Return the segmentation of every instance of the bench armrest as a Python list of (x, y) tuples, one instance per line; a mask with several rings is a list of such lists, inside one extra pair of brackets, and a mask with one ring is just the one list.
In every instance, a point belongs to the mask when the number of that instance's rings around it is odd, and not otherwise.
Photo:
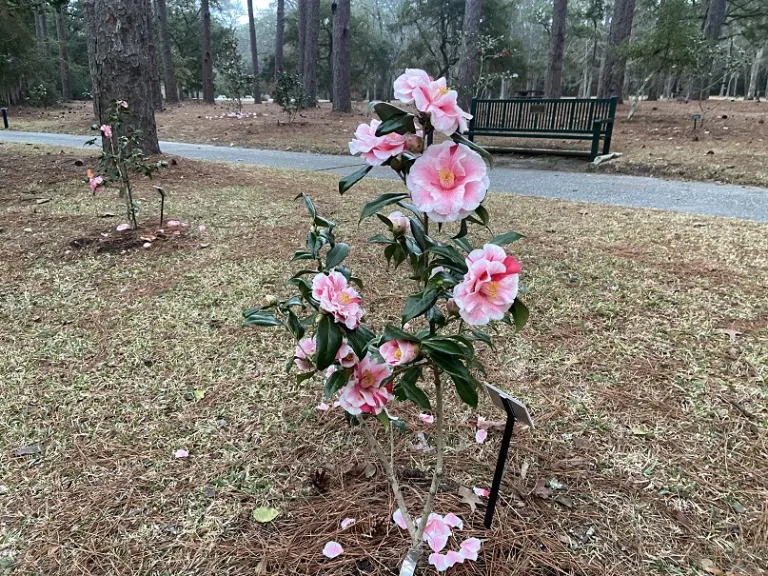
[(601, 124), (608, 123), (614, 123), (614, 119), (612, 118), (608, 118), (606, 119), (596, 119), (592, 122), (595, 123)]

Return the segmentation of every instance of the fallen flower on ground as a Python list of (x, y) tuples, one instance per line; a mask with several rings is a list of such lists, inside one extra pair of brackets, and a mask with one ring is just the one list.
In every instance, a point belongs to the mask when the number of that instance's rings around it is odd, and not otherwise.
[(343, 547), (339, 543), (334, 541), (330, 541), (325, 545), (323, 549), (323, 553), (326, 557), (331, 559), (335, 558), (343, 553), (344, 551)]

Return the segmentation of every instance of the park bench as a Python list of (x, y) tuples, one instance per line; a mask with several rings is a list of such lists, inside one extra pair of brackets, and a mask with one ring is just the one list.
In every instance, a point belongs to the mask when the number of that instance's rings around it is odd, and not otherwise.
[(495, 99), (472, 99), (471, 118), (468, 137), (472, 142), (476, 136), (498, 136), (520, 138), (537, 138), (583, 140), (591, 140), (592, 146), (588, 157), (592, 162), (599, 154), (600, 140), (603, 139), (602, 154), (609, 154), (617, 101), (616, 97), (605, 99), (539, 99), (523, 98), (499, 100)]

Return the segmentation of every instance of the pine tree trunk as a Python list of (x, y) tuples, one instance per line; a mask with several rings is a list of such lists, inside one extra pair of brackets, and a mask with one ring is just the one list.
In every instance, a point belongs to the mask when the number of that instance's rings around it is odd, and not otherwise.
[(253, 0), (247, 0), (248, 15), (249, 23), (249, 30), (251, 54), (253, 77), (253, 93), (254, 103), (258, 104), (262, 103), (259, 81), (259, 73), (258, 54), (256, 33), (254, 17)]
[(307, 17), (308, 3), (311, 0), (297, 0), (297, 4), (299, 36), (298, 72), (303, 80), (305, 67), (306, 43)]
[(619, 51), (623, 44), (630, 39), (635, 9), (635, 0), (616, 0), (610, 28), (603, 75), (598, 94), (602, 98), (617, 96), (622, 102), (622, 96), (626, 66), (626, 59), (620, 56)]
[[(703, 31), (704, 36), (708, 41), (711, 46), (714, 46), (720, 38), (726, 15), (727, 0), (710, 0), (707, 7), (704, 24)], [(699, 99), (704, 100), (708, 99), (711, 90), (713, 61), (710, 59), (704, 62), (705, 73), (700, 77), (695, 79), (692, 95), (693, 99)]]
[(40, 24), (40, 29), (42, 40), (42, 53), (45, 58), (49, 58), (51, 54), (50, 39), (49, 40), (47, 21), (47, 15), (45, 11), (43, 11), (39, 14)]
[(157, 29), (155, 25), (155, 16), (151, 0), (145, 0), (145, 15), (146, 15), (150, 41), (149, 42), (152, 81), (153, 97), (155, 111), (163, 111), (163, 100), (160, 71), (158, 66), (157, 51), (157, 38), (156, 40)]
[(69, 57), (67, 42), (68, 28), (66, 6), (63, 5), (58, 7), (55, 13), (55, 21), (57, 36), (62, 94), (64, 100), (72, 100), (72, 94)]
[(750, 74), (750, 78), (748, 91), (746, 99), (749, 100), (754, 100), (757, 96), (759, 99), (759, 93), (758, 80), (760, 68), (762, 62), (764, 51), (764, 47), (762, 46), (757, 50), (756, 55), (751, 67)]
[(565, 42), (565, 32), (567, 9), (567, 0), (554, 0), (551, 37), (544, 91), (545, 98), (560, 98), (562, 95), (562, 71)]
[(463, 40), (459, 64), (458, 79), (459, 105), (466, 110), (469, 110), (473, 96), (477, 96), (475, 92), (475, 71), (478, 59), (477, 44), (482, 16), (482, 0), (465, 0), (465, 9), (463, 21)]
[(317, 66), (319, 51), (320, 5), (320, 0), (306, 0), (306, 23), (303, 80), (306, 97), (306, 106), (312, 108), (317, 106)]
[(149, 19), (146, 12), (145, 0), (123, 0), (119, 3), (112, 0), (83, 0), (82, 4), (88, 33), (86, 34), (93, 89), (95, 114), (101, 124), (108, 122), (113, 102), (117, 100), (126, 100), (132, 113), (124, 119), (123, 130), (126, 135), (136, 134), (142, 152), (149, 154), (160, 153), (155, 122), (149, 45), (150, 41)]
[(203, 41), (203, 69), (202, 73), (203, 95), (204, 101), (208, 103), (215, 103), (215, 98), (213, 76), (213, 61), (211, 35), (211, 17), (210, 13), (209, 0), (201, 0), (202, 27)]
[(166, 0), (155, 0), (156, 11), (158, 16), (161, 40), (163, 66), (166, 102), (179, 102), (179, 94), (173, 59), (170, 32), (168, 24), (167, 9), (167, 5)]
[[(654, 73), (650, 80), (648, 82), (648, 88), (647, 101), (657, 101), (659, 96), (659, 76)], [(639, 95), (642, 97), (642, 94)]]
[(284, 64), (283, 47), (284, 43), (285, 21), (285, 0), (277, 0), (277, 16), (275, 42), (275, 77), (283, 72)]
[(332, 5), (333, 21), (333, 111), (352, 112), (350, 86), (350, 21), (351, 15), (350, 0), (335, 0)]

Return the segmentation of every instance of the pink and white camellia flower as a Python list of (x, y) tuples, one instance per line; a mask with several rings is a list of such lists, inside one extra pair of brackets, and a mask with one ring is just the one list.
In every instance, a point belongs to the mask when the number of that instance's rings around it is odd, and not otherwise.
[(460, 108), (457, 103), (458, 93), (448, 88), (445, 78), (439, 78), (425, 86), (421, 85), (416, 87), (412, 92), (415, 104), (418, 110), (430, 114), (430, 121), (435, 130), (449, 136), (458, 130), (460, 132), (466, 132), (468, 127), (468, 121), (473, 117)]
[(104, 180), (102, 176), (96, 176), (89, 179), (89, 185), (90, 189), (94, 192), (101, 192), (105, 190), (104, 184)]
[(101, 126), (100, 125), (100, 130), (104, 137), (108, 138), (112, 138), (113, 135), (111, 126), (106, 124)]
[(348, 285), (347, 279), (340, 273), (333, 270), (330, 274), (321, 273), (315, 276), (312, 283), (312, 296), (319, 302), (321, 310), (333, 316), (335, 321), (344, 325), (352, 331), (358, 327), (363, 311), (360, 306), (361, 300), (357, 291)]
[(482, 249), (473, 250), (466, 258), (468, 270), (462, 282), (454, 287), (453, 295), (463, 320), (473, 326), (485, 325), (492, 320), (501, 320), (516, 298), (518, 291), (520, 264), (511, 256), (507, 255), (502, 247), (487, 243)]
[(391, 133), (383, 136), (376, 136), (376, 131), (381, 122), (379, 119), (373, 119), (370, 124), (361, 123), (357, 128), (355, 132), (355, 139), (349, 142), (349, 150), (352, 155), (360, 154), (361, 158), (367, 163), (372, 166), (377, 166), (382, 164), (392, 157), (400, 154), (404, 151), (406, 144), (404, 136), (395, 133)]
[(393, 85), (395, 98), (406, 104), (414, 103), (414, 91), (420, 88), (424, 89), (428, 87), (432, 79), (424, 70), (418, 69), (406, 69), (404, 74), (401, 75), (395, 80)]
[(312, 372), (315, 368), (309, 357), (316, 353), (316, 342), (314, 338), (302, 338), (299, 342), (295, 349), (294, 359), (294, 363), (302, 373)]
[(391, 223), (393, 227), (392, 231), (395, 236), (399, 236), (407, 232), (410, 232), (410, 220), (402, 212), (398, 211), (394, 211), (387, 216)]
[(349, 368), (355, 365), (359, 361), (356, 355), (345, 339), (337, 352), (335, 359), (339, 362), (341, 366), (345, 368)]
[(336, 558), (337, 556), (341, 555), (344, 551), (343, 547), (339, 543), (334, 541), (330, 541), (324, 546), (323, 551), (323, 555), (330, 559)]
[(339, 396), (339, 404), (346, 411), (354, 415), (365, 413), (377, 415), (382, 412), (386, 404), (393, 399), (392, 390), (392, 382), (382, 385), (391, 373), (390, 367), (385, 364), (379, 363), (369, 354), (355, 365), (351, 376), (347, 383), (341, 390)]
[(417, 343), (402, 340), (390, 340), (384, 344), (379, 348), (379, 352), (387, 364), (391, 366), (397, 366), (409, 363), (416, 359), (419, 355), (420, 349)]
[(431, 219), (438, 222), (449, 222), (463, 219), (471, 215), (484, 200), (489, 186), (489, 180), (485, 163), (480, 155), (467, 147), (447, 141), (430, 147), (414, 163), (409, 172), (406, 183), (414, 204)]

